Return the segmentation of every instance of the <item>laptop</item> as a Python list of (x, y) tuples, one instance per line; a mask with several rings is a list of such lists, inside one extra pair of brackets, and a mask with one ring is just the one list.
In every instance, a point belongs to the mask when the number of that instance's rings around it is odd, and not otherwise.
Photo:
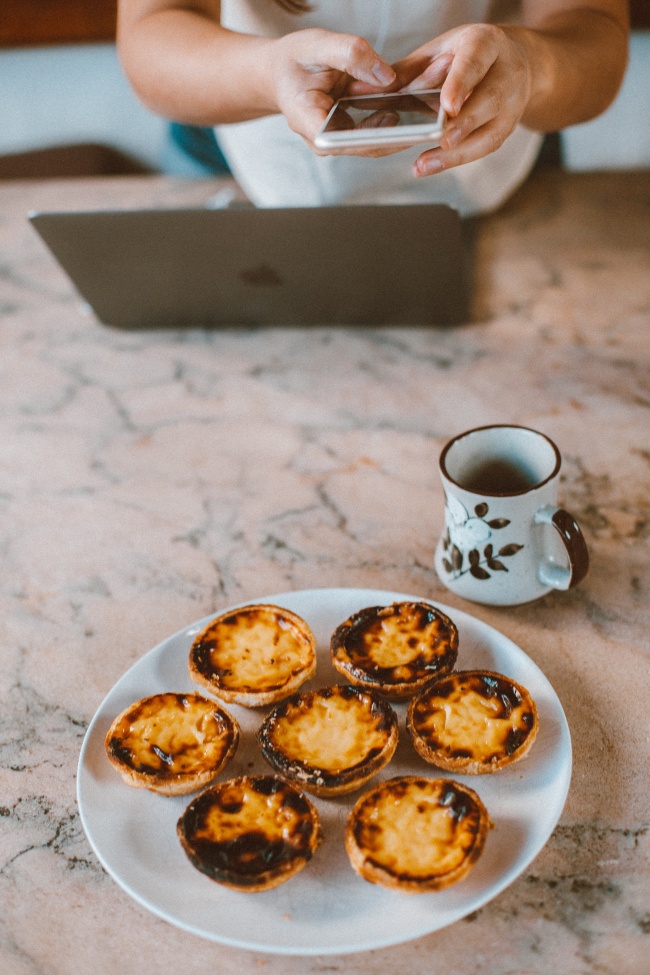
[(128, 329), (198, 327), (290, 325), (455, 325), (469, 319), (470, 279), (466, 228), (456, 211), (443, 204), (271, 209), (239, 208), (150, 209), (119, 211), (30, 213), (31, 223), (102, 324)]

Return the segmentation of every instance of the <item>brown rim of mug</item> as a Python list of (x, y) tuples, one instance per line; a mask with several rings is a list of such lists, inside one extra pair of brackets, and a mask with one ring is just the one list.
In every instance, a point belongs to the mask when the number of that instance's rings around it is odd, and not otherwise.
[(459, 434), (449, 440), (443, 449), (439, 459), (439, 468), (446, 479), (460, 489), (477, 496), (479, 492), (472, 491), (465, 487), (453, 478), (447, 470), (445, 461), (447, 453), (453, 445), (472, 434), (486, 430), (501, 429), (513, 429), (526, 431), (543, 438), (551, 447), (555, 456), (555, 466), (549, 475), (525, 490), (510, 492), (498, 492), (482, 491), (479, 495), (489, 497), (513, 497), (523, 495), (539, 488), (553, 479), (559, 472), (561, 465), (561, 455), (555, 443), (545, 434), (537, 430), (517, 424), (489, 424), (483, 426), (470, 429)]

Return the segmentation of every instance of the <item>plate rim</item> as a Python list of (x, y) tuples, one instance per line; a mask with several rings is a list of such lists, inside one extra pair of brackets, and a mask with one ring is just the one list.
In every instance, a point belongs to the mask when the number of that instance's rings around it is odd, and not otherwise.
[[(117, 679), (98, 705), (86, 729), (79, 754), (76, 777), (76, 800), (81, 823), (87, 840), (104, 870), (125, 893), (149, 912), (179, 929), (213, 943), (258, 953), (292, 956), (345, 955), (391, 947), (413, 941), (456, 923), (468, 914), (483, 907), (501, 893), (520, 876), (548, 843), (564, 810), (572, 778), (573, 749), (569, 725), (559, 696), (541, 668), (519, 645), (495, 627), (471, 613), (430, 598), (391, 590), (362, 587), (316, 587), (307, 589), (294, 589), (232, 603), (190, 623), (164, 638), (136, 659)], [(276, 603), (280, 605), (297, 597), (302, 599), (364, 598), (367, 593), (380, 606), (397, 600), (426, 602), (453, 618), (462, 617), (461, 623), (467, 621), (504, 641), (509, 651), (533, 668), (551, 693), (560, 721), (562, 772), (558, 784), (563, 787), (558, 795), (558, 810), (543, 843), (519, 859), (481, 894), (468, 910), (439, 925), (428, 927), (402, 935), (387, 936), (380, 942), (374, 940), (330, 947), (326, 945), (276, 944), (248, 941), (209, 931), (179, 918), (151, 901), (127, 884), (108, 862), (94, 840), (82, 798), (86, 756), (105, 706), (119, 688), (146, 659), (164, 651), (165, 645), (188, 634), (189, 630), (202, 628), (219, 614), (257, 603)]]

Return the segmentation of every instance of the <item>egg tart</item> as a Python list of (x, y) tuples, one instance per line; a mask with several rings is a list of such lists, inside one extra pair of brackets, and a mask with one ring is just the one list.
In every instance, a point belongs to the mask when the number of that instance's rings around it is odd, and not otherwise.
[(223, 707), (199, 694), (166, 692), (144, 698), (131, 705), (115, 718), (105, 738), (106, 753), (111, 764), (120, 772), (128, 785), (167, 795), (179, 795), (197, 791), (208, 783), (225, 767), (237, 748), (240, 734), (238, 723)]
[(178, 821), (177, 832), (184, 851), (197, 869), (213, 880), (228, 887), (246, 892), (264, 891), (284, 883), (304, 868), (315, 852), (322, 838), (318, 814), (312, 803), (295, 785), (276, 776), (244, 776), (214, 785), (194, 798)]
[(276, 702), (292, 693), (316, 671), (315, 638), (305, 621), (292, 612), (274, 605), (256, 604), (230, 610), (213, 619), (194, 640), (189, 654), (189, 671), (192, 679), (222, 700), (250, 707), (264, 706)]
[(493, 773), (525, 757), (535, 739), (539, 724), (536, 706), (529, 692), (522, 686), (506, 676), (487, 670), (457, 671), (433, 682), (410, 702), (407, 717), (407, 728), (416, 751), (428, 762), (447, 771), (466, 774)]
[(352, 867), (367, 881), (389, 889), (410, 893), (421, 893), (441, 890), (463, 879), (481, 855), (491, 824), (488, 812), (479, 797), (472, 789), (447, 779), (405, 776), (391, 779), (375, 786), (358, 800), (348, 817), (345, 833), (345, 845)]
[(306, 790), (318, 796), (325, 797), (345, 794), (361, 787), (390, 761), (398, 741), (398, 718), (388, 703), (373, 692), (352, 686), (335, 685), (303, 693), (297, 693), (276, 705), (261, 725), (257, 736), (263, 756), (276, 771), (294, 781)]
[(458, 633), (455, 624), (442, 612), (426, 602), (399, 602), (391, 605), (364, 608), (339, 625), (331, 637), (331, 657), (333, 666), (353, 684), (377, 691), (391, 700), (404, 700), (412, 696), (434, 678), (453, 670), (458, 654)]

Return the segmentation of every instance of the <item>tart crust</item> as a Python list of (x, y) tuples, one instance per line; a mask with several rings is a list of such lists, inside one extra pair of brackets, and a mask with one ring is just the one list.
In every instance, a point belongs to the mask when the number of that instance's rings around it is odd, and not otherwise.
[(196, 693), (187, 694), (167, 692), (140, 699), (115, 718), (105, 738), (106, 753), (111, 764), (120, 772), (127, 784), (166, 795), (180, 795), (197, 791), (211, 781), (225, 766), (236, 751), (240, 735), (239, 723), (219, 704)]
[(264, 706), (278, 701), (292, 693), (316, 671), (315, 639), (306, 622), (294, 613), (274, 605), (256, 604), (230, 610), (212, 620), (193, 642), (189, 657), (189, 670), (191, 679), (224, 701), (251, 707)]
[(446, 771), (468, 774), (482, 774), (495, 772), (523, 758), (528, 752), (536, 737), (539, 723), (536, 705), (527, 689), (506, 676), (487, 670), (458, 671), (433, 682), (410, 702), (407, 717), (407, 729), (417, 752), (428, 762)]
[(214, 785), (193, 799), (178, 821), (177, 832), (182, 846), (193, 865), (212, 880), (231, 888), (246, 892), (257, 892), (273, 888), (285, 882), (304, 868), (321, 842), (321, 829), (317, 811), (308, 798), (294, 785), (276, 776), (244, 776)]
[(333, 666), (353, 684), (375, 690), (392, 700), (403, 700), (411, 697), (435, 677), (450, 672), (455, 665), (458, 651), (458, 633), (455, 624), (442, 612), (426, 602), (400, 602), (387, 606), (367, 607), (354, 614), (336, 628), (331, 639), (331, 657)]
[(470, 788), (448, 779), (405, 776), (390, 779), (376, 786), (359, 799), (348, 817), (345, 834), (345, 847), (352, 866), (366, 881), (391, 889), (411, 893), (421, 893), (443, 889), (463, 879), (481, 855), (491, 824), (488, 812), (477, 794)]
[(398, 741), (398, 723), (396, 714), (387, 702), (373, 692), (348, 685), (335, 685), (303, 693), (298, 693), (276, 705), (259, 728), (258, 739), (263, 756), (276, 771), (296, 782), (307, 791), (322, 797), (342, 795), (360, 788), (391, 760)]

